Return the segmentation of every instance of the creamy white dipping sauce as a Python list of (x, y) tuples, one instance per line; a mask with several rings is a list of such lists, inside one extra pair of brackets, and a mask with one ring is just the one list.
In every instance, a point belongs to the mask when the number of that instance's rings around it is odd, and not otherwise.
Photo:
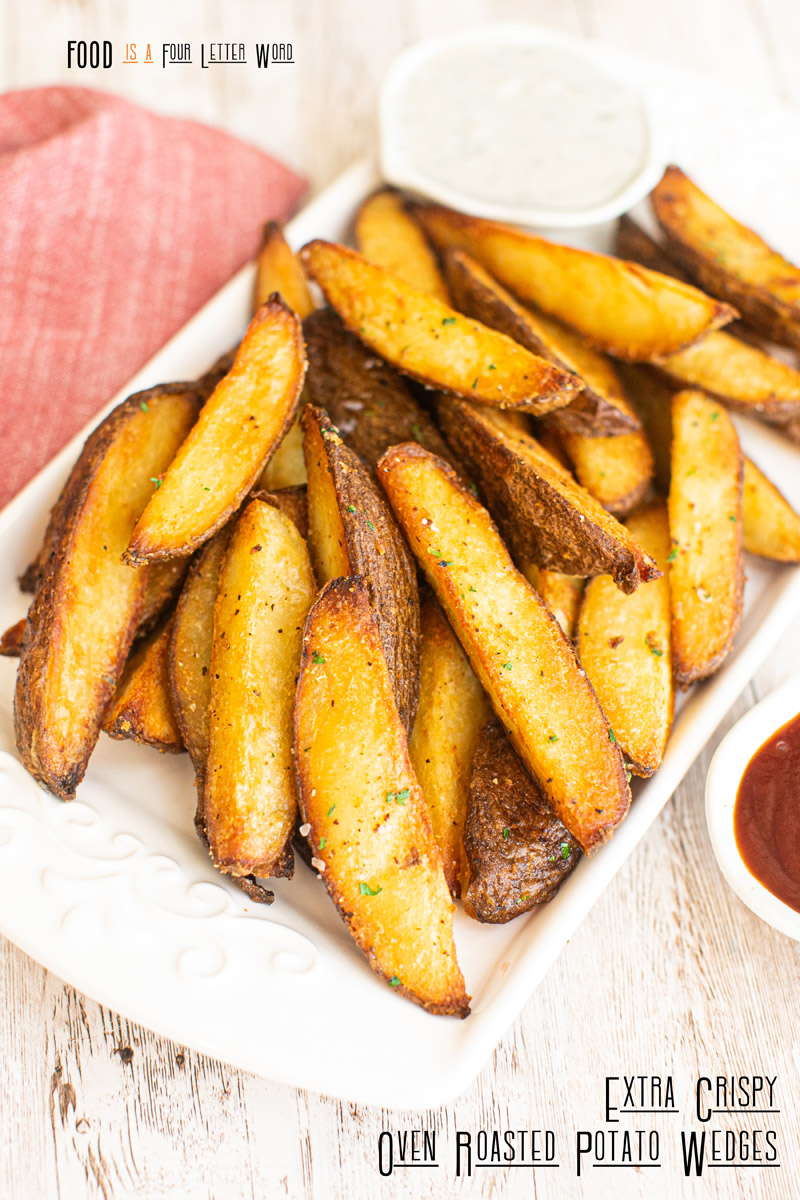
[(489, 44), (455, 46), (430, 61), (421, 62), (407, 80), (398, 101), (395, 133), (404, 157), (422, 176), (485, 202), (553, 211), (578, 212), (613, 200), (641, 171), (649, 151), (649, 126), (640, 95), (607, 76), (584, 59), (555, 47), (527, 45), (511, 46)]

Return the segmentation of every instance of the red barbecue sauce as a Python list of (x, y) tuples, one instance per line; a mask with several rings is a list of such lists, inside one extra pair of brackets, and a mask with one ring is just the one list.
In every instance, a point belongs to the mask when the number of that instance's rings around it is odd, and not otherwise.
[(800, 714), (780, 729), (758, 749), (750, 761), (739, 785), (734, 808), (734, 833), (741, 856), (752, 875), (788, 906), (800, 913)]

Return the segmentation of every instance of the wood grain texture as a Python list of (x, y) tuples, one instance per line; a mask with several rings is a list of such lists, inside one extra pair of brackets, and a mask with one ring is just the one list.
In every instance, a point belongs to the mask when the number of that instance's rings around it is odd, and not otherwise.
[[(743, 1196), (782, 1200), (800, 1175), (798, 1112), (800, 1045), (796, 1003), (800, 947), (766, 928), (731, 894), (714, 865), (703, 814), (703, 783), (712, 751), (729, 725), (800, 662), (800, 629), (795, 630), (772, 656), (704, 752), (661, 817), (585, 921), (472, 1086), (447, 1108), (416, 1114), (354, 1107), (275, 1084), (222, 1065), (128, 1022), (64, 985), (6, 941), (0, 940), (0, 1191), (5, 1200), (191, 1197), (231, 1200), (258, 1197), (320, 1200), (521, 1197), (635, 1200), (684, 1195), (730, 1200)], [(800, 102), (800, 11), (795, 0), (559, 0), (305, 0), (175, 0), (169, 7), (156, 0), (31, 0), (0, 6), (0, 87), (61, 81), (110, 88), (166, 111), (214, 122), (282, 156), (321, 187), (353, 158), (373, 147), (375, 93), (391, 56), (412, 40), (491, 19), (524, 19), (632, 48), (784, 100)], [(613, 1171), (610, 1179), (574, 1178), (574, 1130), (601, 1128), (604, 1075), (674, 1072), (679, 1106), (687, 1110), (696, 1074), (762, 1071), (778, 1075), (782, 1171), (712, 1171), (682, 1190), (677, 1136), (668, 1137), (670, 1117), (640, 1119), (657, 1120), (666, 1152), (661, 1172)], [(292, 40), (297, 64), (261, 71), (236, 68), (201, 71), (199, 65), (77, 74), (66, 72), (65, 40), (89, 36), (125, 40)], [(556, 1131), (561, 1171), (482, 1170), (471, 1180), (455, 1180), (455, 1130), (543, 1128)], [(378, 1178), (377, 1137), (383, 1129), (423, 1127), (437, 1130), (442, 1168)]]

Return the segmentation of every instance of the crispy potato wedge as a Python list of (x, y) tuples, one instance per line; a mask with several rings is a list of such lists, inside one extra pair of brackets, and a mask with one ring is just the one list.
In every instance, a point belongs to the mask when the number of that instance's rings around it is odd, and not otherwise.
[(507, 729), (520, 756), (540, 784), (563, 822), (588, 854), (608, 839), (627, 813), (630, 797), (622, 760), (593, 691), (561, 629), (525, 578), (517, 571), (488, 513), (459, 483), (449, 466), (413, 443), (391, 448), (379, 463), (379, 476), (413, 549), (495, 710)]
[(465, 863), (462, 838), (470, 767), (480, 734), (491, 714), (488, 698), (476, 677), (462, 648), (434, 597), (428, 591), (422, 603), (421, 616), (420, 692), (418, 709), (409, 745), (411, 760), (425, 798), (448, 885), (453, 898), (460, 896)]
[(421, 788), (413, 772), (403, 726), (396, 709), (391, 682), (365, 585), (355, 577), (330, 581), (316, 601), (306, 623), (295, 711), (295, 750), (302, 812), (314, 856), (312, 860), (350, 932), (372, 967), (393, 989), (433, 1013), (465, 1017), (470, 1009), (452, 938), (454, 909)]
[(681, 391), (672, 400), (671, 480), (668, 505), (671, 540), (670, 578), (675, 681), (684, 689), (717, 670), (729, 652), (740, 623), (744, 577), (742, 546), (742, 495), (743, 459), (736, 430), (724, 408), (696, 391)]
[(411, 205), (411, 211), (441, 253), (449, 249), (463, 249), (520, 298), (578, 330), (592, 345), (620, 359), (643, 360), (674, 352), (734, 318), (736, 311), (726, 304), (716, 301), (689, 285), (634, 264), (597, 253), (556, 244), (510, 226), (456, 212), (437, 205)]
[(71, 473), (62, 502), (57, 541), (30, 607), (17, 678), (14, 715), (17, 744), (24, 765), (40, 783), (65, 800), (73, 798), (99, 734), (104, 714), (113, 697), (141, 616), (148, 579), (148, 570), (136, 570), (122, 562), (121, 555), (152, 491), (151, 478), (165, 471), (197, 417), (201, 397), (180, 387), (154, 389), (143, 408), (141, 395), (134, 395), (117, 407), (89, 437)]
[(116, 740), (131, 739), (141, 744), (152, 746), (162, 752), (181, 753), (184, 747), (173, 709), (169, 677), (169, 647), (172, 617), (166, 619), (139, 643), (127, 662), (112, 705), (103, 722), (103, 730)]
[(534, 588), (558, 622), (566, 637), (571, 640), (574, 634), (581, 601), (586, 581), (582, 578), (548, 570), (530, 563), (522, 565), (522, 572)]
[(19, 657), (22, 647), (27, 622), (27, 618), (23, 618), (4, 631), (0, 639), (0, 656), (11, 657)]
[(369, 196), (361, 205), (355, 218), (355, 237), (358, 250), (368, 260), (384, 268), (420, 292), (430, 295), (449, 305), (449, 294), (434, 254), (423, 232), (408, 211), (402, 197), (393, 189), (381, 188)]
[(671, 475), (670, 453), (672, 434), (671, 403), (675, 390), (661, 374), (651, 367), (643, 365), (622, 364), (622, 372), (627, 393), (643, 423), (645, 435), (653, 457), (656, 481), (664, 492), (668, 492)]
[(259, 477), (267, 460), (291, 425), (296, 411), (306, 369), (304, 348), (299, 320), (276, 295), (256, 313), (236, 354), (234, 365), (206, 402), (199, 419), (163, 477), (156, 486), (125, 553), (126, 562), (136, 565), (161, 559), (188, 555), (212, 536), (231, 517)]
[(686, 282), (690, 282), (689, 277), (665, 247), (648, 234), (644, 228), (628, 214), (623, 214), (619, 219), (615, 233), (614, 252), (617, 257), (637, 263), (650, 269)]
[(521, 408), (539, 414), (565, 405), (578, 391), (577, 381), (500, 333), (467, 318), (436, 299), (415, 290), (401, 280), (342, 245), (316, 240), (303, 247), (301, 258), (307, 272), (315, 279), (347, 328), (394, 367), (422, 383), (499, 408)]
[(419, 695), (419, 601), (415, 563), (381, 490), (353, 450), (346, 446), (323, 411), (309, 404), (303, 412), (304, 445), (308, 477), (309, 538), (317, 579), (320, 586), (335, 577), (357, 574), (364, 580), (375, 617), (400, 716), (407, 731), (412, 729)]
[(267, 491), (254, 493), (253, 498), (262, 499), (276, 507), (293, 521), (304, 540), (308, 538), (309, 529), (308, 516), (307, 487), (305, 484), (300, 486), (289, 487), (271, 492)]
[(771, 248), (758, 234), (736, 220), (708, 196), (678, 167), (670, 165), (651, 195), (653, 211), (666, 240), (668, 252), (708, 291), (735, 306), (757, 331), (775, 342), (800, 350), (800, 269)]
[(634, 537), (658, 563), (665, 575), (638, 588), (632, 596), (623, 596), (607, 577), (594, 578), (586, 587), (578, 624), (578, 655), (631, 770), (638, 775), (651, 776), (660, 765), (673, 719), (674, 697), (671, 644), (671, 612), (667, 560), (671, 549), (667, 508), (659, 501), (631, 517), (627, 526)]
[(256, 486), (256, 490), (274, 491), (303, 485), (307, 482), (303, 452), (303, 437), (298, 418), (291, 426), (272, 457), (264, 469)]
[(256, 276), (254, 294), (254, 312), (261, 308), (274, 293), (278, 293), (289, 307), (302, 320), (314, 310), (314, 303), (303, 271), (297, 258), (286, 241), (280, 223), (270, 220), (264, 227), (261, 246), (256, 259)]
[(654, 474), (654, 460), (646, 435), (641, 430), (634, 433), (613, 437), (588, 437), (578, 434), (563, 433), (561, 437), (579, 483), (591, 495), (609, 512), (618, 517), (624, 517), (638, 506), (649, 490)]
[(640, 548), (624, 527), (576, 482), (531, 436), (510, 425), (504, 416), (455, 398), (437, 407), (442, 432), (472, 477), (478, 481), (493, 514), (517, 559), (566, 574), (586, 576), (609, 573), (623, 591), (633, 591), (640, 582), (658, 574), (655, 564)]
[(558, 818), (540, 787), (530, 776), (499, 721), (495, 717), (483, 728), (471, 767), (464, 834), (464, 847), (468, 865), (468, 881), (463, 898), (465, 913), (480, 922), (505, 923), (551, 899), (580, 859), (580, 846)]
[(592, 436), (621, 434), (638, 428), (638, 420), (624, 398), (619, 380), (610, 361), (604, 356), (584, 343), (576, 334), (551, 318), (533, 312), (521, 304), (470, 256), (456, 249), (448, 252), (445, 259), (448, 277), (456, 305), (467, 314), (508, 335), (531, 351), (581, 380), (581, 390), (569, 404), (545, 417), (546, 423), (554, 428)]
[(743, 546), (746, 551), (775, 561), (791, 563), (800, 562), (800, 516), (777, 488), (749, 458), (744, 457), (743, 472), (742, 510)]
[(205, 827), (211, 856), (219, 869), (234, 876), (292, 876), (294, 863), (291, 845), (296, 820), (297, 802), (292, 752), (293, 708), (304, 622), (317, 590), (306, 545), (293, 522), (276, 508), (261, 500), (251, 500), (234, 525), (222, 563), (215, 606), (209, 715), (209, 747), (204, 793)]
[(431, 417), (416, 401), (406, 380), (346, 330), (333, 309), (324, 309), (316, 313), (303, 324), (309, 363), (309, 372), (306, 386), (310, 401), (327, 412), (345, 443), (353, 448), (371, 470), (388, 446), (414, 439), (436, 454), (449, 460), (450, 452)]

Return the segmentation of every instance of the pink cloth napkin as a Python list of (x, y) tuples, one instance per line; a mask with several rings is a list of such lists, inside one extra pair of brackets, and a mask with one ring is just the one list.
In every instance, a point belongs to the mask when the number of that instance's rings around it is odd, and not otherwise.
[(155, 115), (115, 96), (85, 89), (50, 87), (0, 95), (0, 507), (7, 502), (108, 399), (255, 253), (263, 221), (288, 217), (305, 189), (303, 180), (253, 146), (198, 123)]

